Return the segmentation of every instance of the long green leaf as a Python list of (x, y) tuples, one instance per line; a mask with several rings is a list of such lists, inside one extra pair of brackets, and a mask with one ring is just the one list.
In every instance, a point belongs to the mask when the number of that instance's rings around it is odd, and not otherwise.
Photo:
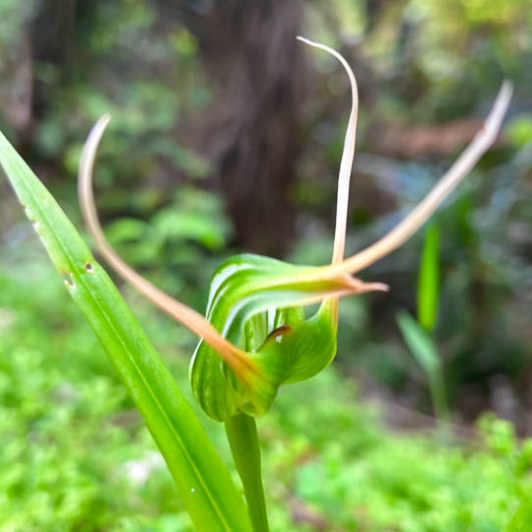
[(98, 337), (145, 420), (166, 461), (178, 487), (180, 495), (198, 530), (207, 531), (246, 531), (251, 529), (245, 505), (227, 470), (206, 434), (203, 427), (165, 365), (106, 273), (94, 259), (79, 234), (47, 190), (0, 132), (0, 163), (48, 252), (56, 268), (63, 277), (70, 294), (81, 309)]
[(427, 228), (420, 269), (418, 285), (418, 321), (425, 331), (431, 332), (434, 328), (438, 310), (439, 288), (439, 229), (437, 224), (433, 222)]
[(397, 314), (397, 321), (404, 339), (411, 352), (428, 376), (429, 385), (433, 403), (437, 416), (441, 419), (448, 419), (450, 412), (448, 404), (442, 365), (438, 353), (437, 348), (433, 339), (413, 318), (409, 313), (403, 311)]
[(433, 374), (441, 371), (441, 363), (433, 340), (407, 312), (403, 311), (397, 314), (397, 321), (400, 327), (404, 339), (415, 358), (427, 374)]

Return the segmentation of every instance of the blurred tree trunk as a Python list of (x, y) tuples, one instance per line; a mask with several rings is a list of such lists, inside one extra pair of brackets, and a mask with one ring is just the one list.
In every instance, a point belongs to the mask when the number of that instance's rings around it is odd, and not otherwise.
[[(198, 39), (201, 58), (211, 82), (217, 93), (216, 100), (208, 111), (202, 135), (202, 149), (212, 163), (213, 175), (225, 197), (228, 211), (236, 229), (236, 245), (245, 249), (275, 256), (286, 254), (292, 242), (295, 230), (294, 208), (289, 197), (295, 178), (294, 167), (298, 152), (299, 124), (299, 109), (301, 101), (303, 47), (294, 37), (299, 34), (302, 17), (302, 0), (149, 0), (158, 8), (162, 21), (183, 23)], [(35, 76), (33, 80), (31, 114), (33, 122), (45, 113), (55, 88), (65, 83), (80, 58), (83, 47), (79, 42), (91, 13), (98, 1), (84, 2), (77, 0), (41, 0), (29, 28), (32, 61), (35, 66), (46, 65), (46, 76)]]
[(295, 178), (295, 163), (298, 152), (299, 122), (299, 105), (301, 101), (302, 71), (302, 46), (294, 37), (299, 34), (302, 15), (300, 0), (263, 0), (259, 1), (225, 0), (218, 3), (210, 31), (202, 47), (209, 70), (220, 85), (223, 98), (211, 123), (209, 144), (230, 214), (236, 226), (238, 244), (247, 250), (278, 256), (287, 252), (293, 240), (295, 229), (295, 212), (289, 196)]
[[(19, 145), (31, 145), (35, 123), (47, 112), (55, 90), (66, 83), (74, 67), (78, 66), (81, 48), (79, 41), (85, 27), (100, 0), (91, 0), (91, 2), (81, 2), (77, 0), (34, 0), (34, 6), (28, 9), (30, 16), (20, 33), (17, 59), (12, 80), (13, 90), (18, 97), (10, 112), (6, 113), (19, 135)], [(15, 98), (9, 98), (7, 102), (12, 102)]]
[[(76, 0), (42, 0), (30, 26), (30, 43), (34, 65), (45, 64), (55, 67), (53, 73), (55, 78), (53, 81), (57, 83), (64, 73), (63, 68), (72, 56), (73, 52), (76, 6)], [(38, 77), (34, 77), (32, 110), (34, 115), (41, 116), (48, 104), (49, 96), (49, 89), (56, 84), (44, 81)]]
[(33, 63), (38, 67), (46, 64), (46, 75), (34, 76), (33, 87), (33, 102), (32, 106), (33, 114), (37, 117), (41, 116), (48, 106), (54, 90), (65, 83), (74, 70), (79, 67), (80, 60), (83, 59), (84, 39), (92, 29), (93, 17), (98, 5), (103, 0), (92, 0), (88, 2), (77, 0), (40, 0), (36, 11), (29, 25), (29, 38)]
[(302, 99), (303, 46), (294, 39), (299, 34), (302, 20), (302, 0), (255, 0), (179, 1), (155, 0), (164, 17), (175, 16), (198, 38), (201, 56), (210, 80), (218, 90), (218, 97), (209, 111), (205, 131), (205, 150), (213, 165), (215, 176), (226, 199), (228, 210), (236, 229), (236, 245), (249, 250), (280, 257), (289, 250), (295, 233), (295, 219), (294, 208), (289, 196), (295, 180), (295, 166), (299, 145), (299, 112)]

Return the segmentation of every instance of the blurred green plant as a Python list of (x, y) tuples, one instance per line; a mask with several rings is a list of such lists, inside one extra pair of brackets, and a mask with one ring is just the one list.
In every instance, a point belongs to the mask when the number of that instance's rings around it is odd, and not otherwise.
[(67, 288), (97, 335), (145, 420), (166, 461), (179, 489), (180, 495), (196, 526), (203, 530), (246, 530), (250, 528), (245, 507), (226, 469), (192, 409), (138, 323), (127, 307), (113, 283), (96, 261), (66, 216), (46, 189), (3, 136), (0, 136), (0, 159), (10, 181), (58, 271), (63, 277)]
[(448, 402), (445, 380), (442, 362), (437, 349), (436, 342), (433, 335), (438, 310), (439, 290), (439, 234), (438, 225), (434, 222), (427, 228), (422, 256), (418, 284), (418, 304), (417, 321), (406, 311), (400, 312), (397, 316), (397, 321), (405, 342), (421, 367), (427, 375), (431, 397), (435, 413), (439, 420), (444, 421), (450, 419), (450, 410)]
[(417, 291), (418, 305), (418, 321), (422, 328), (429, 333), (433, 332), (437, 316), (440, 287), (439, 246), (439, 226), (433, 221), (428, 227), (426, 231), (425, 240), (422, 254)]
[(439, 355), (433, 338), (406, 311), (398, 313), (397, 320), (405, 342), (421, 367), (427, 375), (431, 397), (435, 412), (438, 418), (443, 421), (448, 420), (450, 416), (450, 409), (448, 403), (443, 369), (441, 359)]
[(532, 115), (528, 114), (524, 114), (519, 116), (514, 117), (508, 126), (506, 132), (508, 138), (517, 148), (521, 148), (531, 143), (532, 143)]
[(505, 528), (504, 530), (507, 532), (526, 532), (532, 529), (532, 501), (530, 497), (526, 496), (523, 500), (512, 518)]
[(152, 530), (190, 530), (190, 519), (176, 496), (169, 473), (159, 465), (148, 471), (149, 481), (133, 476), (133, 467), (155, 453), (156, 447), (136, 414), (132, 415), (133, 404), (82, 315), (69, 303), (67, 293), (57, 280), (57, 275), (30, 242), (18, 243), (16, 252), (8, 252), (10, 245), (3, 240), (0, 269), (1, 308), (0, 313), (0, 459), (0, 528), (7, 531), (30, 530), (91, 530), (119, 527), (129, 530), (149, 525)]
[[(23, 221), (0, 241), (0, 454), (0, 529), (5, 530), (112, 530), (168, 532), (191, 532), (194, 528), (163, 464), (150, 468), (150, 458), (157, 449), (118, 377), (83, 317), (73, 304), (34, 240), (14, 241), (27, 225)], [(460, 441), (444, 447), (429, 434), (387, 431), (377, 409), (361, 402), (354, 383), (333, 366), (315, 378), (283, 390), (270, 414), (259, 420), (271, 529), (281, 532), (308, 531), (320, 526), (331, 529), (369, 531), (395, 527), (399, 532), (477, 528), (495, 532), (503, 528), (518, 501), (532, 490), (531, 465), (532, 441), (516, 439), (508, 423), (486, 415), (478, 425), (479, 439)], [(183, 331), (171, 327), (138, 301), (137, 308), (181, 387), (192, 401), (187, 385), (185, 353), (176, 349)], [(221, 424), (207, 423), (208, 432), (226, 460), (230, 457)]]
[[(353, 100), (340, 171), (336, 228), (332, 264), (322, 268), (294, 266), (263, 257), (247, 255), (229, 259), (214, 273), (207, 311), (207, 319), (150, 284), (122, 261), (105, 239), (95, 209), (91, 181), (97, 148), (109, 119), (105, 116), (94, 127), (84, 148), (80, 170), (80, 197), (85, 220), (102, 253), (117, 272), (154, 303), (199, 336), (201, 340), (193, 359), (190, 373), (193, 392), (200, 405), (211, 418), (224, 422), (236, 467), (240, 474), (248, 506), (249, 520), (232, 480), (192, 409), (107, 275), (96, 262), (70, 222), (50, 194), (4, 137), (0, 135), (0, 160), (13, 187), (69, 291), (100, 339), (155, 439), (177, 484), (182, 499), (196, 526), (203, 530), (248, 530), (265, 531), (269, 529), (261, 477), (261, 460), (255, 417), (268, 411), (281, 385), (310, 379), (329, 365), (335, 355), (339, 297), (386, 289), (381, 283), (365, 283), (351, 276), (392, 252), (409, 239), (462, 180), (494, 141), (511, 97), (511, 86), (504, 85), (482, 131), (432, 191), (405, 220), (387, 235), (365, 250), (345, 260), (344, 255), (349, 183), (355, 146), (358, 99), (355, 79), (345, 59), (331, 48), (299, 38), (308, 44), (327, 51), (342, 63), (350, 78)], [(303, 307), (316, 302), (322, 302), (314, 316), (305, 320)]]

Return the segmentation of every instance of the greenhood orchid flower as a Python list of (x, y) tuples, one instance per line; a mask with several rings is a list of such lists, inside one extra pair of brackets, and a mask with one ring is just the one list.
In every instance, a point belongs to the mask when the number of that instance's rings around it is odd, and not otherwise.
[[(196, 334), (201, 339), (191, 362), (190, 379), (194, 395), (205, 412), (215, 420), (226, 421), (242, 412), (250, 416), (261, 415), (268, 411), (281, 385), (309, 379), (331, 364), (336, 352), (339, 298), (378, 290), (386, 291), (389, 287), (379, 282), (367, 283), (353, 276), (401, 246), (426, 222), (437, 208), (465, 177), (496, 139), (512, 93), (511, 85), (505, 82), (481, 131), (432, 190), (403, 221), (376, 243), (346, 259), (344, 255), (349, 186), (355, 147), (358, 106), (357, 84), (351, 68), (340, 54), (327, 46), (299, 38), (308, 45), (324, 50), (339, 60), (349, 76), (352, 93), (352, 104), (340, 168), (334, 245), (331, 265), (303, 267), (256, 255), (239, 255), (226, 261), (214, 272), (205, 317), (163, 292), (143, 278), (122, 260), (105, 239), (96, 211), (92, 187), (92, 175), (97, 149), (109, 120), (107, 116), (99, 120), (91, 132), (84, 148), (80, 167), (79, 194), (85, 222), (93, 236), (100, 252), (118, 274), (161, 309)], [(305, 318), (304, 307), (313, 303), (321, 303), (313, 317)]]

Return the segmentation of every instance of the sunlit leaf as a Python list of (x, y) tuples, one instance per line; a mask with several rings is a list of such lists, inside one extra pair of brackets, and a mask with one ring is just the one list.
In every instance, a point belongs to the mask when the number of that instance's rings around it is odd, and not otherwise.
[(432, 331), (434, 327), (438, 311), (439, 289), (439, 230), (437, 224), (433, 223), (427, 228), (421, 263), (418, 285), (418, 319), (421, 326), (427, 331)]
[(0, 161), (10, 181), (58, 271), (63, 277), (70, 294), (82, 311), (98, 337), (145, 420), (166, 461), (178, 487), (180, 495), (198, 530), (221, 531), (245, 531), (251, 528), (244, 503), (224, 465), (207, 436), (202, 426), (168, 370), (108, 276), (96, 261), (71, 223), (47, 190), (4, 137), (0, 133)]

